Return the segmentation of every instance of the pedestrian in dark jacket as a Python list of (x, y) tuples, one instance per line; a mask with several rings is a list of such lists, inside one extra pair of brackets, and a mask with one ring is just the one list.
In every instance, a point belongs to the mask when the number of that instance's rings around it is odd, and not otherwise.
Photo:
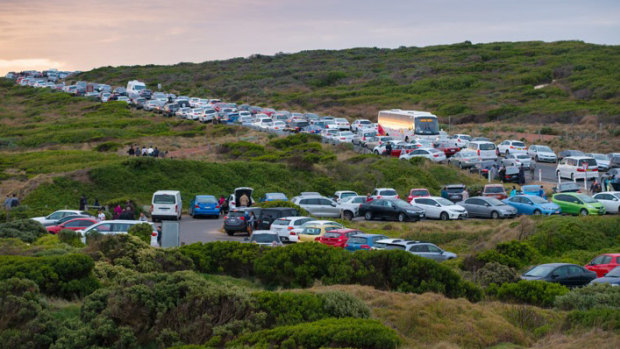
[(521, 185), (525, 184), (525, 170), (523, 164), (521, 164), (521, 166), (519, 168), (519, 184)]
[(499, 178), (502, 182), (505, 182), (506, 169), (503, 165), (498, 172)]
[(391, 143), (388, 142), (386, 145), (386, 149), (385, 154), (389, 156), (389, 154), (390, 156), (392, 151), (392, 147)]
[(130, 156), (134, 156), (135, 154), (135, 149), (133, 148), (133, 144), (132, 147), (131, 145), (128, 151), (128, 155)]
[(80, 199), (79, 204), (79, 209), (81, 210), (85, 210), (87, 203), (87, 199), (84, 194), (83, 194)]

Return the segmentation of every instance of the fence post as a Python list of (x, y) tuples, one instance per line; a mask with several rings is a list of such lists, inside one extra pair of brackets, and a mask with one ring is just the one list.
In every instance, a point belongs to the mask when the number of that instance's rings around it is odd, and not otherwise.
[(539, 182), (542, 182), (542, 169), (539, 168)]

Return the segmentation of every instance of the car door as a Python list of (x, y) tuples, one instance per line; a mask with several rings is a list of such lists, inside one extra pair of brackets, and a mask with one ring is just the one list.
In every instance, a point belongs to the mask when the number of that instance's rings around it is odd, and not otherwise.
[(385, 203), (384, 212), (385, 218), (392, 219), (397, 219), (395, 218), (399, 215), (398, 214), (395, 204), (389, 201), (386, 201)]
[(309, 198), (305, 198), (300, 200), (300, 204), (299, 205), (306, 210), (312, 215), (317, 215), (317, 205), (314, 204), (314, 199)]
[(485, 209), (486, 202), (483, 200), (475, 198), (471, 198), (465, 201), (467, 205), (466, 210), (467, 208), (468, 214), (479, 217), (484, 217), (488, 216)]
[(320, 201), (326, 216), (331, 217), (339, 217), (340, 215), (340, 209), (337, 204), (333, 201), (328, 199), (322, 198)]
[(587, 275), (583, 268), (582, 268), (578, 266), (568, 266), (568, 274), (570, 285), (571, 286), (582, 286), (588, 283), (590, 280)]
[(527, 214), (533, 214), (536, 208), (535, 207), (533, 202), (528, 198), (524, 197), (520, 197), (519, 199), (523, 208), (524, 212), (527, 212)]
[(428, 252), (427, 253), (428, 258), (432, 259), (439, 262), (445, 260), (445, 257), (442, 250), (435, 246), (430, 244), (425, 244), (426, 247)]
[(561, 266), (557, 268), (551, 273), (551, 279), (550, 281), (558, 283), (565, 286), (569, 286), (572, 284), (571, 283), (568, 271), (568, 266)]
[(416, 199), (416, 204), (419, 204), (421, 208), (425, 210), (425, 213), (427, 217), (435, 218), (439, 218), (439, 208), (436, 206), (437, 204), (434, 200), (425, 198), (419, 198), (421, 199)]

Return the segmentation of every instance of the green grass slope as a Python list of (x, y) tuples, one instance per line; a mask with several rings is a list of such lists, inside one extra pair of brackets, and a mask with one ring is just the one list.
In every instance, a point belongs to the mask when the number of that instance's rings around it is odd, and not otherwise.
[[(552, 42), (536, 42), (503, 42), (474, 45), (468, 42), (458, 44), (426, 47), (401, 47), (397, 49), (359, 48), (333, 51), (329, 50), (304, 51), (292, 54), (263, 55), (194, 64), (186, 63), (170, 66), (158, 66), (104, 67), (81, 74), (76, 78), (125, 86), (130, 79), (142, 80), (152, 87), (161, 82), (164, 89), (188, 95), (221, 97), (230, 100), (297, 110), (317, 111), (349, 116), (375, 118), (378, 108), (417, 108), (434, 111), (441, 117), (454, 116), (453, 121), (484, 121), (514, 118), (526, 122), (538, 123), (555, 121), (574, 122), (583, 116), (593, 114), (610, 123), (620, 121), (620, 46), (604, 46), (574, 41)], [(550, 84), (545, 88), (533, 89), (538, 84)]]

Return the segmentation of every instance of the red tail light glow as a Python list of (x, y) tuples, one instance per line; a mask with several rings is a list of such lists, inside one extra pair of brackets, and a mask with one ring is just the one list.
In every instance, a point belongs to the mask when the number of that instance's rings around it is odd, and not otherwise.
[(361, 245), (360, 248), (363, 249), (370, 249), (370, 246), (368, 245)]
[(295, 233), (297, 232), (292, 231), (289, 233), (289, 235), (294, 236), (298, 235)]
[(178, 205), (175, 205), (175, 213), (178, 212)]
[(245, 221), (245, 217), (241, 216), (243, 217), (240, 217), (240, 220)]
[(199, 205), (197, 204), (196, 203), (195, 208), (199, 208)]
[(153, 232), (152, 235), (154, 237), (156, 237), (158, 235), (157, 232)]
[(291, 230), (295, 229), (294, 228), (290, 226), (286, 229)]

